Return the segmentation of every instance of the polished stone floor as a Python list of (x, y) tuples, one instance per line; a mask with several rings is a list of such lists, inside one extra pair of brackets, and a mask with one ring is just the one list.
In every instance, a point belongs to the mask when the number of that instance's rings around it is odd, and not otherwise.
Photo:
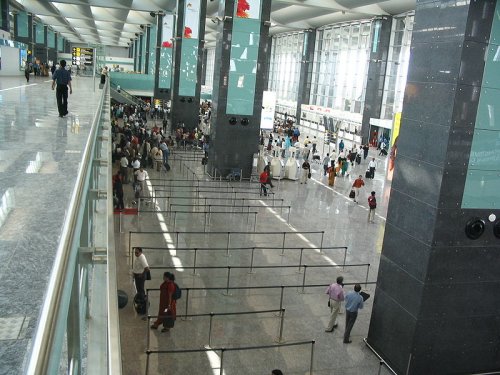
[(1, 77), (0, 82), (0, 255), (2, 260), (0, 267), (0, 353), (0, 374), (22, 374), (29, 356), (31, 342), (45, 294), (70, 196), (75, 184), (78, 167), (101, 92), (93, 89), (91, 78), (73, 78), (73, 93), (69, 98), (69, 115), (59, 119), (56, 103), (55, 92), (51, 90), (51, 81), (49, 77), (32, 77), (28, 85), (22, 77)]
[[(273, 368), (280, 368), (286, 374), (309, 374), (311, 359), (311, 341), (315, 340), (313, 358), (313, 374), (389, 374), (386, 368), (379, 369), (379, 359), (364, 345), (363, 338), (367, 335), (373, 298), (369, 299), (360, 313), (351, 335), (352, 344), (342, 344), (346, 314), (339, 315), (337, 329), (332, 333), (325, 332), (329, 317), (325, 288), (339, 275), (343, 275), (347, 291), (353, 288), (353, 283), (362, 283), (365, 290), (373, 295), (377, 272), (384, 231), (390, 181), (386, 178), (387, 160), (380, 157), (375, 180), (367, 180), (358, 205), (347, 197), (355, 175), (364, 174), (368, 160), (355, 167), (349, 177), (337, 178), (333, 188), (328, 186), (320, 164), (313, 164), (312, 178), (305, 186), (290, 180), (275, 181), (274, 198), (259, 196), (257, 183), (220, 183), (206, 182), (200, 162), (180, 161), (180, 153), (173, 152), (170, 173), (150, 170), (149, 195), (155, 194), (157, 200), (141, 203), (139, 215), (116, 215), (116, 238), (120, 287), (129, 294), (129, 303), (120, 313), (123, 374), (220, 374), (221, 348), (237, 348), (306, 342), (302, 345), (242, 350), (226, 350), (222, 356), (223, 374), (269, 374)], [(135, 291), (131, 275), (130, 246), (142, 246), (152, 269), (153, 279), (145, 284), (147, 289), (159, 288), (163, 271), (175, 272), (178, 284), (185, 290), (177, 306), (178, 319), (173, 329), (165, 333), (150, 330), (148, 320), (136, 314), (131, 302)], [(374, 225), (367, 222), (367, 198), (371, 190), (377, 191), (378, 207)], [(150, 315), (157, 315), (159, 294), (157, 290), (150, 290)], [(281, 341), (279, 337), (280, 320), (274, 311), (280, 308), (281, 286), (284, 286), (281, 305), (285, 309)], [(132, 186), (126, 187), (126, 206), (133, 207)], [(184, 353), (155, 353), (160, 350), (196, 350)], [(344, 253), (342, 249), (326, 249), (347, 246), (346, 268), (342, 268)], [(206, 214), (208, 208), (188, 204), (210, 204), (211, 215)], [(205, 230), (214, 234), (185, 234), (181, 232), (201, 232)], [(376, 150), (370, 150), (370, 157), (378, 157)], [(324, 252), (317, 250), (323, 241)], [(202, 315), (182, 319), (184, 315)], [(224, 204), (245, 207), (223, 207)], [(280, 232), (288, 232), (285, 240)], [(258, 232), (278, 232), (272, 235)], [(243, 202), (240, 198), (254, 198)], [(367, 271), (369, 284), (365, 285)], [(228, 257), (228, 231), (230, 235)]]

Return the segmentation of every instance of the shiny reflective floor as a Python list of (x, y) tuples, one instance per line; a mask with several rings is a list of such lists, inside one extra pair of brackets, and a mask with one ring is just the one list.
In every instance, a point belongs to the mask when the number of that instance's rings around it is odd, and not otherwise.
[[(116, 227), (119, 285), (129, 296), (129, 303), (120, 313), (123, 374), (220, 374), (221, 360), (224, 374), (270, 374), (272, 369), (279, 368), (286, 374), (309, 374), (312, 342), (314, 339), (313, 374), (389, 374), (386, 368), (379, 370), (379, 359), (364, 345), (363, 338), (367, 335), (373, 299), (373, 284), (364, 285), (368, 270), (368, 281), (375, 281), (383, 238), (390, 182), (386, 177), (387, 159), (379, 158), (375, 180), (367, 180), (358, 205), (348, 198), (353, 177), (337, 178), (333, 188), (329, 187), (320, 164), (313, 164), (312, 179), (305, 185), (286, 180), (274, 182), (275, 200), (258, 196), (258, 183), (230, 183), (235, 189), (248, 191), (237, 196), (257, 199), (243, 204), (255, 206), (250, 208), (215, 208), (215, 204), (235, 204), (226, 184), (201, 183), (203, 192), (193, 191), (188, 185), (193, 183), (176, 179), (192, 180), (192, 174), (185, 166), (195, 171), (200, 179), (204, 179), (201, 163), (171, 160), (172, 171), (160, 173), (150, 169), (149, 194), (157, 194), (156, 202), (142, 203), (140, 216), (116, 215)], [(146, 288), (159, 288), (164, 270), (174, 272), (180, 288), (202, 288), (184, 293), (177, 305), (178, 320), (170, 331), (150, 330), (148, 319), (135, 313), (132, 302), (135, 291), (131, 275), (130, 246), (142, 246), (152, 269), (152, 281), (146, 282)], [(351, 335), (352, 344), (343, 344), (345, 314), (339, 315), (337, 328), (331, 333), (325, 332), (329, 318), (325, 288), (341, 274), (345, 283), (362, 283), (365, 290), (372, 295), (360, 312)], [(285, 247), (295, 247), (282, 253), (283, 235), (269, 235), (257, 233), (231, 234), (230, 247), (246, 247), (246, 250), (230, 250), (227, 257), (228, 231), (252, 232), (254, 228), (254, 214), (241, 214), (248, 211), (257, 212), (256, 232), (297, 232), (285, 238)], [(367, 222), (367, 198), (371, 190), (377, 191), (378, 207), (374, 225)], [(304, 345), (224, 352), (221, 359), (221, 349), (275, 345), (281, 343), (310, 342)], [(204, 197), (214, 205), (211, 210), (226, 213), (213, 215), (205, 221), (204, 207), (170, 206), (176, 204), (204, 204)], [(326, 249), (320, 253), (321, 236), (318, 232), (324, 231), (323, 247), (348, 246), (345, 270), (337, 266), (343, 263), (344, 250)], [(158, 314), (159, 292), (150, 290), (149, 315)], [(135, 233), (165, 231), (203, 231), (205, 227), (210, 232), (226, 232), (221, 234), (179, 234)], [(125, 188), (125, 206), (133, 207), (132, 187), (128, 184)], [(281, 341), (279, 337), (281, 320), (272, 310), (280, 309), (280, 301), (285, 310)], [(363, 175), (367, 167), (368, 159), (351, 171), (352, 176)], [(156, 353), (157, 350), (198, 350), (187, 353)], [(177, 213), (162, 211), (174, 208), (179, 211), (197, 210), (197, 213)], [(207, 247), (220, 249), (195, 251), (182, 249)], [(279, 208), (281, 198), (284, 206), (292, 206), (288, 220), (287, 208)], [(370, 150), (370, 157), (377, 157), (377, 150)], [(183, 319), (183, 315), (203, 315)], [(154, 204), (161, 211), (151, 212)], [(353, 285), (346, 285), (345, 291), (352, 290)], [(244, 289), (263, 286), (274, 288)], [(225, 290), (226, 286), (243, 288)], [(281, 285), (285, 286), (281, 300)], [(250, 314), (230, 315), (244, 312)]]
[(81, 157), (101, 91), (93, 89), (91, 78), (73, 78), (73, 93), (69, 98), (69, 115), (64, 118), (58, 118), (55, 91), (51, 90), (50, 77), (31, 77), (29, 84), (22, 77), (1, 77), (0, 82), (0, 255), (2, 260), (0, 267), (0, 364), (0, 374), (21, 374), (28, 359), (32, 339), (44, 297), (69, 199), (74, 186)]

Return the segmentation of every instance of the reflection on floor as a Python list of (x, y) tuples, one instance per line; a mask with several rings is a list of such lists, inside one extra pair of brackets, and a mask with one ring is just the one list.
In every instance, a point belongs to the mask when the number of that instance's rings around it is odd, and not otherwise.
[[(279, 368), (286, 374), (307, 374), (310, 368), (312, 340), (315, 340), (313, 360), (314, 374), (378, 374), (379, 362), (361, 340), (367, 335), (373, 297), (366, 303), (352, 331), (352, 344), (342, 344), (346, 314), (339, 315), (337, 328), (331, 333), (324, 332), (330, 316), (324, 289), (340, 275), (344, 276), (347, 291), (353, 288), (352, 283), (360, 283), (373, 296), (373, 284), (363, 284), (376, 278), (383, 235), (390, 183), (385, 179), (385, 160), (380, 160), (375, 179), (367, 181), (359, 205), (348, 198), (353, 177), (337, 178), (334, 188), (329, 187), (320, 164), (313, 164), (312, 178), (307, 185), (285, 180), (275, 182), (275, 201), (270, 197), (258, 197), (258, 183), (192, 182), (193, 177), (186, 164), (204, 180), (201, 163), (176, 161), (174, 151), (171, 162), (172, 171), (159, 173), (150, 169), (149, 193), (156, 195), (156, 200), (141, 204), (139, 216), (116, 216), (116, 231), (119, 260), (119, 287), (129, 294), (129, 303), (120, 313), (123, 370), (125, 374), (219, 374), (222, 360), (224, 374), (270, 374), (272, 369)], [(187, 288), (177, 306), (178, 318), (173, 329), (165, 333), (150, 330), (148, 320), (136, 314), (131, 302), (135, 292), (130, 271), (131, 263), (130, 246), (142, 246), (152, 269), (153, 278), (145, 287), (152, 289), (159, 288), (164, 270), (174, 272), (181, 288)], [(371, 190), (377, 191), (378, 201), (376, 224), (367, 223), (367, 198)], [(221, 357), (221, 349), (275, 345), (279, 343), (307, 342), (303, 345), (234, 351), (226, 350)], [(159, 292), (151, 289), (149, 315), (157, 315)], [(200, 350), (186, 353), (153, 353), (146, 356), (146, 351), (191, 349)], [(368, 160), (353, 168), (352, 175), (364, 174)], [(129, 207), (132, 200), (132, 187), (128, 184), (126, 192)], [(281, 306), (285, 309), (280, 341), (281, 320), (278, 312)], [(219, 234), (185, 234), (181, 232), (202, 232), (206, 229)], [(348, 250), (344, 269), (344, 249), (327, 249), (346, 246)], [(209, 209), (188, 204), (213, 205)], [(242, 198), (258, 198), (243, 203)], [(242, 207), (222, 207), (223, 203)], [(259, 232), (282, 232), (278, 234), (264, 234)], [(254, 234), (254, 215), (255, 211), (257, 218)], [(201, 315), (182, 319), (183, 315)], [(291, 206), (288, 224), (288, 210), (285, 206)], [(251, 314), (233, 314), (240, 312), (255, 312)], [(236, 189), (247, 193), (232, 193)]]

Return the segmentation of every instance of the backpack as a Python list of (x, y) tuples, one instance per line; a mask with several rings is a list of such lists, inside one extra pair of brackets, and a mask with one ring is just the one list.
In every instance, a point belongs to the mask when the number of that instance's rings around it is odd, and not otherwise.
[(180, 299), (182, 296), (182, 291), (178, 284), (174, 282), (175, 288), (175, 290), (173, 294), (173, 299), (176, 300)]
[(376, 198), (374, 196), (370, 196), (368, 199), (368, 202), (370, 209), (375, 209), (376, 207)]

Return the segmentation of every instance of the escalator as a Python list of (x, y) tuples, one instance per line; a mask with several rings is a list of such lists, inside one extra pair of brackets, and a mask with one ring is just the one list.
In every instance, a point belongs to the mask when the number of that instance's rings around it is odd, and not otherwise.
[(146, 104), (144, 101), (132, 95), (126, 91), (122, 89), (111, 81), (110, 82), (110, 90), (111, 98), (115, 100), (120, 103), (139, 106), (142, 106)]

